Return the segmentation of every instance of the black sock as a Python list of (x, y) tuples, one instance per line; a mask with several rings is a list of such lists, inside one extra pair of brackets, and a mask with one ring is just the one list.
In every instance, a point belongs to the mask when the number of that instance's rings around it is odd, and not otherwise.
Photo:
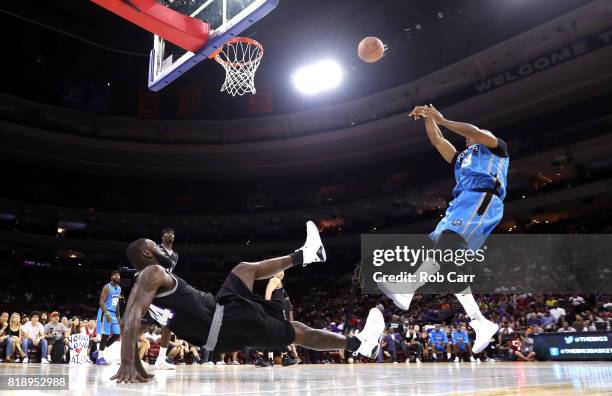
[(345, 349), (351, 352), (353, 352), (360, 348), (361, 342), (357, 337), (353, 336), (347, 336), (346, 339), (346, 345)]
[(298, 250), (293, 253), (289, 255), (292, 259), (292, 263), (294, 266), (297, 265), (304, 265), (303, 252), (302, 250)]
[(117, 334), (113, 334), (108, 340), (106, 344), (106, 347), (110, 347), (113, 343), (119, 339), (119, 335)]
[(100, 351), (104, 351), (106, 347), (110, 336), (105, 334), (104, 333), (101, 337), (101, 339), (99, 349)]

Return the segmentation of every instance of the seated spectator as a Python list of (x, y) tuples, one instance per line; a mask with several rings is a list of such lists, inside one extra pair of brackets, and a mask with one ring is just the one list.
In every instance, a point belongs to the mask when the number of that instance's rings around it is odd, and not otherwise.
[(514, 352), (517, 359), (523, 361), (535, 361), (536, 355), (533, 349), (533, 339), (529, 337), (521, 337), (518, 341), (518, 349)]
[(429, 333), (430, 344), (432, 347), (432, 356), (434, 360), (437, 360), (437, 353), (446, 351), (447, 360), (451, 360), (451, 345), (448, 339), (448, 337), (444, 329), (442, 329), (440, 324), (435, 324), (434, 329)]
[(429, 359), (430, 352), (429, 333), (427, 332), (425, 328), (422, 328), (420, 334), (420, 341), (422, 348), (422, 359), (427, 360)]
[(557, 303), (555, 303), (554, 307), (551, 309), (550, 310), (551, 315), (555, 318), (555, 322), (558, 323), (559, 319), (562, 317), (566, 316), (566, 312), (564, 308), (559, 307)]
[[(22, 350), (21, 325), (21, 318), (19, 314), (15, 312), (11, 316), (7, 332), (8, 337), (6, 347), (6, 362), (13, 362), (18, 363), (27, 356)], [(13, 355), (15, 351), (19, 357), (14, 358)]]
[(547, 309), (546, 314), (542, 317), (541, 324), (541, 325), (545, 330), (550, 331), (554, 330), (556, 325), (557, 319), (551, 314), (550, 309)]
[(139, 336), (138, 341), (138, 349), (139, 357), (142, 361), (144, 357), (148, 352), (150, 347), (150, 343), (148, 339), (144, 336), (144, 333)]
[(470, 361), (474, 362), (476, 361), (472, 354), (472, 346), (468, 336), (467, 329), (465, 326), (461, 326), (461, 328), (452, 332), (452, 342), (454, 350), (455, 356), (455, 362), (460, 362), (460, 355), (469, 356)]
[[(190, 344), (184, 341), (184, 345), (186, 348), (186, 355), (191, 354), (193, 358), (193, 362), (199, 364), (203, 364), (204, 362), (203, 358), (200, 355), (200, 348)], [(233, 352), (232, 355), (232, 360), (229, 364), (231, 365), (235, 363), (232, 362), (237, 362), (237, 352)]]
[(151, 325), (144, 333), (143, 335), (149, 340), (150, 344), (158, 343), (161, 338), (161, 333), (159, 327), (155, 325)]
[[(174, 364), (184, 364), (184, 353), (185, 353), (182, 342), (178, 338), (175, 334), (172, 334), (170, 340), (168, 348), (167, 356), (168, 360), (177, 362)], [(163, 358), (161, 355), (159, 358)]]
[[(413, 356), (416, 362), (420, 363), (423, 352), (423, 347), (421, 343), (421, 335), (419, 326), (415, 325), (412, 329), (408, 329), (404, 337), (403, 350), (406, 357), (406, 362), (410, 362)], [(408, 328), (407, 326), (404, 327)]]
[(49, 350), (47, 358), (50, 362), (58, 363), (63, 362), (66, 351), (66, 345), (68, 329), (65, 328), (63, 324), (59, 322), (59, 312), (52, 312), (50, 316), (50, 322), (44, 326), (44, 331), (45, 337), (49, 345)]
[(578, 331), (573, 327), (570, 327), (568, 322), (566, 321), (564, 321), (561, 328), (559, 328), (557, 332), (561, 333), (564, 332), (574, 332)]
[(73, 317), (70, 323), (71, 323), (71, 327), (70, 334), (78, 334), (82, 333), (85, 334), (84, 323), (81, 323), (81, 319), (77, 317)]
[(41, 355), (41, 363), (46, 364), (50, 363), (47, 358), (47, 341), (45, 338), (45, 331), (43, 325), (39, 321), (39, 313), (36, 311), (31, 313), (31, 320), (22, 326), (22, 348), (26, 356), (22, 362), (27, 364), (29, 360), (27, 355), (29, 348), (33, 345), (39, 347)]
[(583, 331), (597, 331), (597, 329), (594, 323), (593, 323), (589, 320), (585, 320), (584, 322)]
[(98, 347), (99, 338), (97, 333), (96, 324), (96, 320), (92, 319), (85, 322), (87, 326), (84, 326), (85, 333), (88, 335), (89, 339), (89, 357), (88, 357), (91, 362), (95, 361), (94, 357), (94, 353), (97, 353)]
[(46, 311), (42, 311), (40, 315), (39, 323), (40, 322), (44, 327), (48, 322), (48, 315)]

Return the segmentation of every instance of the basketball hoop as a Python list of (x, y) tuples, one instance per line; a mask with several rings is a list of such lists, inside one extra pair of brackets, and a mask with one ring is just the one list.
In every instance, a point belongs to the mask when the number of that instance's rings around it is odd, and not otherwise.
[(226, 77), (221, 90), (226, 92), (234, 96), (249, 93), (256, 93), (254, 77), (263, 56), (264, 50), (262, 45), (253, 39), (245, 37), (234, 37), (224, 44), (223, 48), (213, 55), (215, 60), (223, 66), (226, 72)]

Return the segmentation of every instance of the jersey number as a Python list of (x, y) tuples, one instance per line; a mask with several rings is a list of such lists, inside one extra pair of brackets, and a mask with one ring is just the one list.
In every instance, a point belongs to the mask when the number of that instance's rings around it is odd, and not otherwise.
[(174, 313), (168, 309), (164, 309), (156, 306), (154, 304), (150, 304), (148, 312), (154, 320), (163, 326), (167, 326), (169, 320), (173, 318)]
[(464, 160), (463, 160), (461, 164), (461, 168), (465, 167), (469, 167), (472, 161), (472, 153), (470, 153), (470, 154), (466, 156)]

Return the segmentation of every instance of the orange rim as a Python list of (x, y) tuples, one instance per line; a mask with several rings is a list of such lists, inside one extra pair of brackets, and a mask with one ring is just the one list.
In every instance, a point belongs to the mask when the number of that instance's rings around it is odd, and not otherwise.
[[(263, 46), (255, 40), (247, 37), (234, 37), (226, 42), (222, 47), (209, 56), (209, 58), (213, 58), (219, 63), (223, 65), (237, 66), (242, 65), (247, 65), (255, 62), (260, 60), (263, 56), (264, 50)], [(245, 43), (259, 47), (259, 56), (254, 60), (246, 62), (232, 63), (234, 62), (227, 62), (221, 59), (219, 55), (223, 49), (224, 45), (235, 43), (240, 42)]]

